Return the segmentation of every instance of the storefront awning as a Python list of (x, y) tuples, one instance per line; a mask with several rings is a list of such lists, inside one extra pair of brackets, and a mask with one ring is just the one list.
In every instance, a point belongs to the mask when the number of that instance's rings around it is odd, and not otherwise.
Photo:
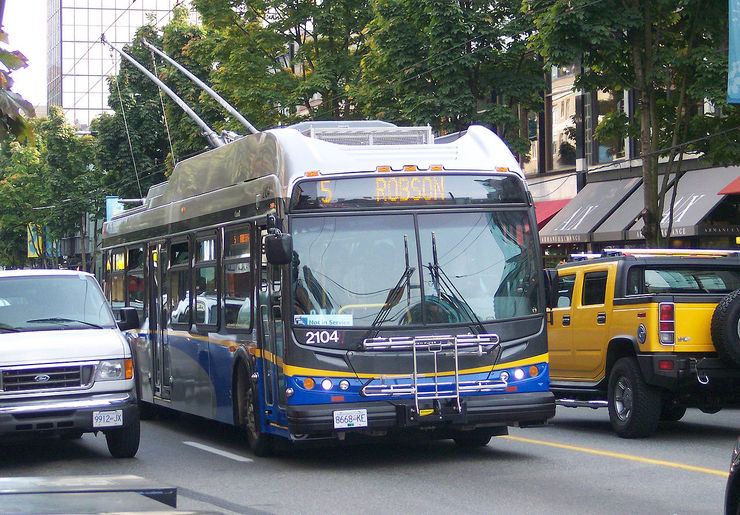
[(620, 204), (627, 197), (642, 183), (641, 178), (633, 178), (589, 183), (562, 209), (544, 226), (540, 232), (541, 243), (567, 243), (586, 242), (590, 241), (590, 233), (604, 221)]
[(562, 199), (560, 200), (555, 200), (535, 202), (536, 217), (538, 230), (540, 229), (562, 209), (569, 203), (571, 199)]
[(639, 218), (639, 215), (644, 206), (644, 185), (641, 183), (616, 209), (603, 223), (596, 227), (591, 236), (593, 242), (620, 242), (625, 240), (625, 230), (629, 229)]
[(718, 192), (721, 195), (740, 194), (740, 177), (738, 177)]
[[(699, 234), (699, 223), (725, 198), (723, 194), (718, 194), (728, 183), (740, 177), (740, 167), (726, 167), (728, 168), (694, 170), (686, 172), (679, 180), (675, 201), (671, 237), (694, 236)], [(669, 218), (670, 200), (673, 194), (673, 186), (666, 193), (666, 199), (661, 222), (661, 229), (665, 238), (667, 231)], [(626, 233), (626, 240), (643, 239), (642, 230), (645, 223), (640, 218)]]

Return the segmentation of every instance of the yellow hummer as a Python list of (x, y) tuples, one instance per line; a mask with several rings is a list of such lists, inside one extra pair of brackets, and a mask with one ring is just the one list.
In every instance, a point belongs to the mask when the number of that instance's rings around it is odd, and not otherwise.
[(661, 421), (678, 421), (689, 407), (696, 407), (706, 413), (715, 413), (725, 406), (740, 405), (740, 251), (615, 249), (594, 258), (569, 262), (549, 270), (548, 315), (548, 335), (551, 387), (559, 405), (571, 407), (608, 407), (611, 424), (619, 436), (629, 438), (650, 436)]

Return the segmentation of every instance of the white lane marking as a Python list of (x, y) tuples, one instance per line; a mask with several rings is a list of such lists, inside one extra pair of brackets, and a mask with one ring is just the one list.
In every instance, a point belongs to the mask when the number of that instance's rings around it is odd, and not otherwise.
[(252, 459), (219, 449), (205, 445), (200, 443), (188, 441), (182, 442), (186, 445), (193, 447), (218, 455), (237, 461), (242, 462), (253, 462)]

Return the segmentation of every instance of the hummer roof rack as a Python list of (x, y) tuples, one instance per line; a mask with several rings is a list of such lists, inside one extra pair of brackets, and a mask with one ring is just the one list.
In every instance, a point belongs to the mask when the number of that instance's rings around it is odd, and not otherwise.
[(690, 257), (723, 257), (736, 255), (740, 256), (740, 250), (708, 249), (645, 249), (638, 248), (634, 249), (603, 249), (603, 257), (614, 256), (634, 256), (638, 257), (649, 256), (667, 256)]

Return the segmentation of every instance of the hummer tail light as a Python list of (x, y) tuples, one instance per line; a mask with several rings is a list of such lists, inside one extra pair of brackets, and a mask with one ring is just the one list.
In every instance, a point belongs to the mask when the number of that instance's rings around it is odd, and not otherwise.
[(662, 345), (675, 345), (675, 304), (671, 302), (669, 303), (659, 303), (659, 340)]

